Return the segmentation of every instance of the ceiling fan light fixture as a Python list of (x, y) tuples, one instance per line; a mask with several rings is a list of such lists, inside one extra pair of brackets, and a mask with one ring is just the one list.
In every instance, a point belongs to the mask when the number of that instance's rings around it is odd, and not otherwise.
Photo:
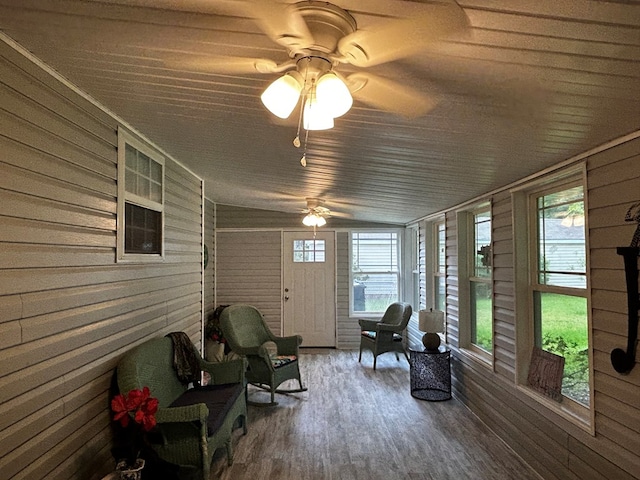
[(303, 217), (302, 223), (306, 226), (311, 227), (323, 227), (326, 223), (326, 219), (322, 216), (316, 213), (312, 212)]
[(349, 111), (353, 103), (353, 99), (349, 90), (345, 82), (338, 77), (334, 72), (327, 72), (318, 79), (316, 85), (316, 96), (318, 103), (322, 105), (329, 113), (334, 118), (340, 117)]
[(315, 95), (310, 95), (305, 101), (303, 116), (303, 127), (307, 130), (324, 130), (333, 128), (334, 124), (334, 118), (324, 106), (323, 104), (319, 103)]
[(291, 71), (280, 77), (272, 83), (267, 88), (260, 97), (266, 108), (273, 114), (280, 118), (284, 119), (288, 118), (297, 105), (303, 86), (299, 72)]

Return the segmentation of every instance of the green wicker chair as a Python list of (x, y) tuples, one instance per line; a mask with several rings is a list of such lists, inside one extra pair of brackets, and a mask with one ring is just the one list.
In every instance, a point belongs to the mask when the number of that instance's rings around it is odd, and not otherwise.
[(232, 463), (233, 455), (231, 441), (231, 433), (235, 426), (241, 426), (246, 435), (246, 387), (244, 376), (246, 361), (242, 359), (219, 363), (206, 362), (196, 353), (201, 370), (210, 373), (211, 379), (208, 386), (188, 389), (179, 379), (174, 368), (174, 349), (172, 339), (167, 337), (151, 339), (129, 351), (120, 361), (117, 368), (117, 381), (120, 392), (125, 393), (148, 386), (152, 396), (158, 398), (159, 408), (156, 415), (157, 427), (152, 433), (157, 437), (151, 445), (161, 459), (199, 473), (203, 480), (209, 480), (211, 462), (215, 451), (219, 448), (226, 448), (228, 464)]
[(376, 364), (377, 356), (383, 353), (390, 352), (394, 352), (398, 361), (399, 359), (398, 352), (404, 353), (405, 358), (409, 361), (409, 359), (403, 344), (403, 333), (407, 326), (412, 313), (412, 307), (407, 303), (396, 302), (389, 305), (380, 321), (360, 319), (359, 323), (361, 330), (359, 358), (360, 363), (363, 349), (370, 350), (373, 354), (373, 369), (376, 370)]
[[(269, 391), (271, 395), (271, 403), (248, 402), (254, 405), (267, 406), (278, 405), (275, 401), (275, 393), (289, 393), (302, 392), (307, 390), (302, 384), (298, 360), (299, 356), (298, 347), (302, 342), (302, 337), (298, 335), (283, 337), (277, 337), (269, 329), (264, 320), (262, 315), (255, 307), (248, 305), (231, 305), (223, 310), (220, 316), (220, 323), (224, 336), (227, 340), (232, 351), (246, 358), (248, 362), (248, 368), (246, 376), (248, 382), (256, 387)], [(297, 380), (299, 388), (295, 389), (278, 389), (279, 384), (292, 379)], [(267, 346), (267, 342), (273, 342), (276, 347), (276, 353), (270, 352)]]

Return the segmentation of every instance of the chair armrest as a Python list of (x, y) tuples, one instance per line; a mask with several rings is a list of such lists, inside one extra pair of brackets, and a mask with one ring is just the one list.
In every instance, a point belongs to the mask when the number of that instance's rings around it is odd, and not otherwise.
[(397, 333), (401, 333), (404, 329), (399, 325), (382, 323), (378, 323), (377, 330), (380, 331), (385, 331)]
[(238, 358), (237, 359), (221, 362), (209, 362), (205, 360), (201, 360), (201, 368), (211, 375), (211, 384), (243, 383), (247, 364), (246, 358)]
[(276, 337), (274, 341), (276, 345), (277, 349), (277, 353), (280, 355), (298, 355), (298, 347), (302, 342), (302, 337), (299, 335), (292, 335), (294, 336), (280, 337)]
[(205, 423), (209, 413), (207, 406), (201, 402), (197, 404), (177, 407), (171, 407), (159, 408), (156, 413), (156, 420), (158, 424), (167, 423), (177, 423), (198, 422)]
[(380, 324), (377, 320), (373, 320), (359, 319), (358, 322), (360, 326), (363, 331), (375, 331), (378, 329), (378, 325)]

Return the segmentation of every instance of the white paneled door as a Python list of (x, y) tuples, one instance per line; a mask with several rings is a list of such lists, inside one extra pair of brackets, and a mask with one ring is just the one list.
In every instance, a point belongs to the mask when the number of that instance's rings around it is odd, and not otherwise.
[(314, 233), (313, 232), (285, 232), (283, 238), (284, 269), (283, 288), (284, 319), (283, 326), (285, 335), (300, 334), (303, 338), (302, 346), (313, 347), (335, 347), (336, 339), (336, 312), (335, 233), (328, 231)]

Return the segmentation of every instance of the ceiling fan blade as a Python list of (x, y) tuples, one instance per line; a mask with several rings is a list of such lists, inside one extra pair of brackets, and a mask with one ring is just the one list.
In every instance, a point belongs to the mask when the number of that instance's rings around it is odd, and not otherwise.
[(407, 118), (416, 118), (425, 114), (437, 105), (435, 99), (426, 97), (423, 93), (393, 81), (377, 76), (361, 72), (357, 72), (350, 75), (346, 79), (354, 97), (363, 102), (386, 111), (400, 115)]
[(338, 45), (338, 51), (345, 57), (345, 61), (359, 67), (367, 67), (408, 57), (455, 33), (464, 31), (469, 25), (468, 19), (463, 9), (455, 2), (444, 4), (426, 4), (421, 6), (416, 14), (410, 17), (390, 20), (385, 24), (377, 25), (367, 29), (358, 30), (342, 38)]
[(279, 65), (274, 61), (267, 59), (227, 56), (205, 55), (182, 55), (168, 57), (163, 60), (166, 67), (178, 69), (201, 72), (225, 74), (260, 73), (269, 73), (281, 71)]
[(313, 36), (309, 30), (303, 17), (296, 9), (294, 5), (289, 5), (271, 0), (252, 0), (247, 3), (247, 16), (251, 17), (260, 27), (263, 31), (272, 41), (295, 51), (313, 44)]

